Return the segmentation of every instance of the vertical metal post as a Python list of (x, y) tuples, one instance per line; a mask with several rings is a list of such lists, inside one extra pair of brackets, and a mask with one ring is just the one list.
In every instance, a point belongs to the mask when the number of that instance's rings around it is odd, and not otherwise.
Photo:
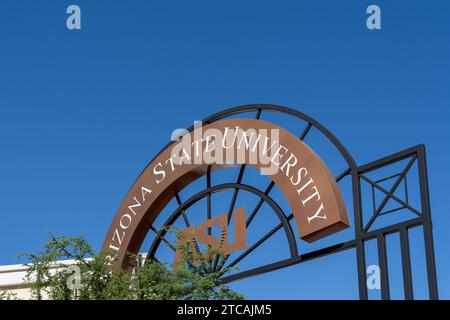
[(404, 226), (400, 231), (401, 256), (402, 260), (403, 279), (405, 300), (414, 300), (412, 278), (411, 265), (410, 252), (409, 241), (408, 230)]
[(362, 230), (363, 230), (362, 211), (361, 188), (359, 174), (357, 168), (352, 168), (352, 177), (353, 199), (354, 214), (355, 236), (356, 250), (357, 266), (358, 278), (359, 292), (359, 296), (361, 300), (368, 300), (368, 295), (366, 281), (366, 267), (365, 254), (364, 241), (361, 236)]
[(388, 275), (388, 268), (387, 261), (386, 246), (385, 235), (383, 234), (378, 234), (377, 239), (378, 256), (378, 260), (380, 268), (381, 278), (381, 296), (383, 300), (389, 300), (390, 298), (389, 280)]
[(426, 154), (425, 147), (423, 144), (418, 147), (418, 167), (420, 187), (422, 212), (424, 217), (423, 228), (425, 246), (425, 250), (427, 266), (429, 297), (432, 300), (439, 300), (435, 260), (434, 243), (433, 238), (431, 216), (431, 208), (429, 195), (428, 172), (427, 174)]

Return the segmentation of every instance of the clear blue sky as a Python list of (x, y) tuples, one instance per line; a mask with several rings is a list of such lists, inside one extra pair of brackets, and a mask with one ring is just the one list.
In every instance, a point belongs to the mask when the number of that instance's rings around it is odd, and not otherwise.
[[(17, 263), (16, 254), (38, 250), (47, 238), (46, 229), (58, 233), (76, 235), (83, 233), (98, 248), (123, 197), (134, 180), (152, 158), (167, 142), (174, 128), (191, 126), (192, 122), (227, 107), (249, 103), (267, 102), (294, 107), (323, 123), (343, 142), (359, 165), (420, 143), (427, 145), (440, 296), (450, 299), (450, 255), (448, 250), (450, 217), (449, 192), (450, 170), (449, 129), (450, 85), (450, 24), (448, 20), (449, 1), (249, 1), (85, 1), (45, 1), (3, 0), (0, 5), (0, 264)], [(234, 287), (252, 298), (357, 298), (354, 253), (349, 252), (236, 283)], [(378, 4), (382, 10), (382, 31), (370, 31), (365, 27), (366, 9), (369, 4)], [(82, 9), (82, 31), (66, 30), (66, 7), (74, 2)]]

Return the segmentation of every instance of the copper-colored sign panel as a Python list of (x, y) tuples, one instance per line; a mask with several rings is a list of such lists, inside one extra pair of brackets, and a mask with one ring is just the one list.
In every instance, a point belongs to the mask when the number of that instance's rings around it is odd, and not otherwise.
[(348, 227), (349, 221), (340, 189), (328, 168), (315, 152), (302, 141), (284, 129), (269, 122), (253, 119), (227, 119), (197, 128), (163, 151), (144, 171), (134, 184), (122, 203), (111, 225), (103, 245), (103, 250), (112, 252), (121, 266), (127, 267), (126, 252), (137, 253), (151, 225), (161, 211), (174, 195), (196, 179), (206, 174), (208, 165), (213, 165), (213, 170), (240, 164), (245, 164), (255, 167), (274, 181), (286, 199), (294, 216), (296, 228), (302, 240), (309, 242), (315, 241)]

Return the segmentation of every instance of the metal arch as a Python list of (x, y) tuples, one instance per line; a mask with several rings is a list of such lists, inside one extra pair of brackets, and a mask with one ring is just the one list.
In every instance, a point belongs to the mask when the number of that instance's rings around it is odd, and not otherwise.
[[(366, 284), (366, 272), (365, 243), (370, 239), (376, 239), (382, 279), (381, 293), (384, 300), (390, 298), (385, 236), (392, 233), (400, 233), (404, 289), (406, 299), (414, 299), (411, 272), (411, 261), (408, 234), (409, 229), (422, 225), (424, 234), (428, 281), (429, 297), (434, 300), (439, 298), (438, 293), (431, 215), (425, 147), (420, 145), (397, 153), (362, 166), (358, 166), (348, 151), (334, 135), (318, 122), (306, 115), (296, 110), (278, 105), (266, 104), (250, 104), (227, 109), (209, 116), (203, 120), (203, 124), (208, 124), (230, 116), (246, 112), (256, 112), (256, 119), (259, 119), (262, 111), (278, 112), (287, 114), (305, 121), (307, 125), (300, 137), (301, 141), (313, 126), (329, 139), (347, 163), (348, 167), (334, 179), (338, 182), (347, 175), (351, 175), (351, 182), (354, 217), (353, 225), (356, 239), (310, 252), (298, 255), (297, 245), (289, 223), (285, 224), (290, 218), (274, 209), (280, 217), (287, 236), (291, 251), (291, 258), (262, 266), (236, 274), (219, 278), (224, 283), (228, 283), (245, 278), (262, 274), (275, 270), (305, 262), (331, 254), (351, 249), (356, 249), (356, 258), (359, 293), (359, 297), (364, 300), (369, 299)], [(364, 173), (381, 168), (409, 157), (414, 154), (418, 159), (419, 182), (422, 210), (422, 214), (414, 219), (391, 225), (372, 231), (366, 230), (363, 215), (361, 191), (361, 180), (364, 180)], [(166, 222), (166, 225), (170, 225), (183, 213), (185, 208), (190, 206), (205, 196), (222, 188), (237, 190), (241, 188), (272, 200), (267, 194), (262, 195), (260, 190), (247, 185), (241, 185), (239, 177), (237, 183), (231, 183), (210, 187), (191, 198), (183, 204), (179, 201), (179, 207)], [(166, 230), (155, 231), (157, 236), (149, 251), (149, 257), (154, 259), (153, 255), (166, 234)], [(169, 142), (149, 163), (144, 170), (167, 148), (177, 142)], [(385, 195), (394, 198), (393, 192), (388, 191)], [(241, 167), (240, 177), (244, 169), (245, 165)], [(188, 132), (192, 131), (194, 127), (189, 127)], [(270, 190), (272, 184), (267, 188)], [(189, 201), (194, 203), (188, 205)], [(273, 204), (279, 208), (277, 204)]]
[[(210, 123), (229, 116), (250, 111), (256, 111), (256, 118), (259, 120), (262, 110), (273, 111), (288, 114), (307, 122), (307, 126), (301, 135), (301, 141), (307, 135), (311, 127), (315, 127), (330, 140), (347, 163), (348, 167), (335, 179), (338, 181), (351, 174), (353, 195), (354, 227), (355, 235), (355, 242), (357, 261), (357, 267), (359, 290), (361, 299), (367, 299), (367, 291), (365, 287), (365, 262), (364, 243), (362, 239), (363, 234), (362, 219), (361, 191), (360, 180), (358, 173), (358, 166), (348, 151), (338, 139), (327, 129), (317, 121), (301, 112), (291, 108), (270, 104), (249, 104), (227, 109), (214, 114), (204, 119), (202, 123)], [(148, 163), (136, 180), (137, 180), (153, 161), (160, 155), (162, 151), (177, 142), (171, 141)], [(271, 269), (270, 265), (260, 269), (265, 272)], [(195, 128), (192, 125), (187, 131), (190, 132)], [(260, 271), (254, 271), (255, 276)], [(296, 260), (291, 258), (290, 260)]]
[(158, 233), (149, 250), (147, 256), (151, 259), (153, 259), (157, 249), (167, 231), (167, 227), (173, 224), (184, 211), (209, 194), (228, 189), (241, 189), (253, 193), (262, 199), (274, 210), (278, 217), (285, 232), (290, 250), (291, 258), (298, 256), (298, 248), (292, 228), (283, 211), (279, 206), (272, 198), (261, 191), (251, 186), (245, 184), (229, 183), (225, 183), (208, 188), (201, 191), (194, 195), (177, 208), (168, 218), (161, 229)]
[[(347, 163), (349, 167), (336, 177), (336, 181), (339, 181), (347, 175), (351, 175), (352, 179), (355, 239), (354, 244), (356, 248), (358, 281), (359, 285), (361, 299), (367, 299), (363, 288), (365, 281), (365, 267), (364, 246), (361, 238), (362, 228), (362, 218), (361, 195), (358, 172), (358, 166), (348, 151), (340, 141), (327, 129), (322, 124), (303, 113), (294, 109), (278, 105), (270, 104), (249, 104), (230, 108), (214, 114), (204, 119), (203, 124), (210, 123), (237, 114), (252, 111), (256, 111), (256, 118), (259, 119), (262, 111), (266, 110), (288, 114), (304, 121), (307, 122), (307, 126), (301, 135), (301, 141), (307, 135), (312, 126), (317, 128), (324, 136), (330, 140)], [(269, 265), (261, 267), (261, 269), (242, 273), (245, 278), (248, 273), (254, 275), (276, 269), (282, 265), (286, 266), (309, 260), (309, 255), (318, 257), (322, 255), (322, 251), (331, 252), (335, 251), (334, 247), (330, 247), (331, 250), (318, 250), (317, 255), (312, 253), (307, 255), (308, 259), (303, 259), (303, 255), (288, 259), (288, 264), (280, 263), (275, 263), (274, 266)], [(176, 142), (172, 141), (167, 144), (149, 163), (142, 172), (144, 172), (147, 168), (161, 152)], [(190, 132), (195, 128), (192, 125), (187, 131)], [(153, 255), (156, 248), (151, 247), (149, 253), (153, 250)], [(227, 278), (236, 278), (235, 274)], [(235, 188), (236, 184), (232, 184), (231, 188)], [(292, 242), (296, 245), (295, 240)], [(296, 261), (300, 257), (300, 261)]]

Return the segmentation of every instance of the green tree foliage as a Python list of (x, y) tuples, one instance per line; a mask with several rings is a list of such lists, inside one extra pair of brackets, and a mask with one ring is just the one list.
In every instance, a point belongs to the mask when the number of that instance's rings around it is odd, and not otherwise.
[[(228, 299), (238, 300), (244, 298), (241, 294), (237, 293), (221, 283), (218, 279), (219, 273), (211, 271), (212, 260), (216, 257), (225, 258), (221, 251), (209, 249), (204, 255), (198, 251), (191, 252), (186, 245), (181, 248), (183, 254), (175, 269), (170, 265), (154, 261), (143, 263), (141, 257), (131, 256), (137, 263), (131, 273), (120, 268), (112, 268), (110, 260), (106, 259), (106, 253), (96, 254), (92, 248), (83, 236), (75, 237), (57, 236), (51, 235), (51, 239), (45, 244), (43, 250), (34, 254), (24, 254), (20, 256), (26, 259), (28, 268), (26, 280), (31, 285), (33, 297), (37, 299), (74, 300), (167, 300), (183, 299), (187, 300)], [(67, 264), (62, 261), (74, 259), (75, 263)]]

